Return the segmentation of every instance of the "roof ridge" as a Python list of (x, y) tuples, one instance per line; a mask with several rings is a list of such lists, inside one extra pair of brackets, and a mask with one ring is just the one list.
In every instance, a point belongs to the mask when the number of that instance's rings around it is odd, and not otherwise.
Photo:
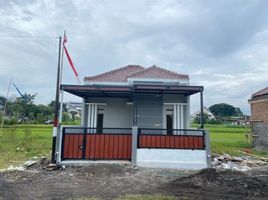
[(152, 65), (154, 66), (150, 66), (152, 67), (160, 69), (165, 71), (169, 73), (177, 76), (177, 75), (181, 76), (185, 76), (189, 77), (189, 75), (187, 74), (178, 73), (164, 68), (160, 67), (156, 65)]
[(137, 65), (127, 65), (125, 66), (111, 70), (112, 71), (109, 71), (99, 74), (92, 76), (90, 76), (84, 77), (84, 81), (85, 80), (95, 77), (93, 78), (98, 78), (104, 76), (108, 74), (113, 74), (119, 71), (121, 71), (130, 67), (137, 67), (141, 68), (142, 71), (144, 68), (143, 66)]
[(187, 74), (182, 74), (168, 70), (164, 68), (154, 65), (151, 66), (147, 68), (144, 68), (144, 69), (137, 72), (134, 72), (134, 73), (127, 76), (127, 78), (131, 77), (132, 76), (138, 75), (144, 72), (146, 72), (153, 69), (158, 69), (166, 72), (172, 75), (177, 76), (184, 76), (188, 78), (189, 80), (189, 75)]

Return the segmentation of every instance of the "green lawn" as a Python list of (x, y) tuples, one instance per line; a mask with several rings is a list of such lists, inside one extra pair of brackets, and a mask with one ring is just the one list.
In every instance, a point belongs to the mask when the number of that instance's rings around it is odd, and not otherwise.
[[(52, 130), (52, 125), (18, 125), (8, 128), (4, 128), (0, 135), (0, 169), (6, 167), (10, 165), (14, 165), (19, 164), (35, 156), (39, 157), (42, 156), (46, 156), (50, 157)], [(246, 142), (245, 133), (247, 130), (243, 127), (238, 127), (223, 125), (207, 125), (206, 127), (210, 132), (211, 143), (211, 147), (212, 153), (227, 153), (231, 155), (241, 155), (240, 150), (246, 148), (251, 150), (251, 146)], [(252, 152), (258, 155), (268, 157), (268, 153), (261, 152), (254, 150)]]
[(49, 156), (51, 147), (52, 127), (51, 125), (29, 125), (18, 126), (14, 126), (9, 128), (4, 128), (0, 134), (0, 169), (6, 167), (10, 165), (16, 165), (21, 163), (33, 157)]

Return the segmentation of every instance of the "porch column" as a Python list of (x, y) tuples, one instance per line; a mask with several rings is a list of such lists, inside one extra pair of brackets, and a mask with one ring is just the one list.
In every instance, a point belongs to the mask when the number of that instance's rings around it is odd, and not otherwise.
[(133, 108), (132, 113), (132, 119), (133, 123), (132, 124), (133, 126), (137, 126), (137, 110), (136, 101), (135, 94), (133, 91), (132, 98), (132, 105), (133, 103), (132, 110)]
[(88, 110), (85, 108), (87, 108), (86, 104), (86, 100), (84, 97), (82, 103), (81, 119), (81, 126), (82, 126), (86, 127), (87, 125), (87, 116)]
[(96, 128), (97, 122), (97, 104), (93, 103), (89, 103), (88, 106), (88, 124), (87, 122), (88, 127), (92, 128)]
[(200, 117), (199, 115), (200, 121), (200, 128), (203, 129), (204, 128), (203, 113), (203, 91), (201, 91), (200, 94)]
[(139, 138), (138, 133), (138, 127), (136, 126), (132, 126), (132, 151), (131, 162), (135, 167), (137, 164), (137, 152), (138, 136)]
[(173, 124), (173, 128), (176, 129), (183, 129), (185, 128), (184, 123), (185, 125), (184, 119), (186, 115), (185, 116), (184, 110), (184, 106), (187, 106), (181, 103), (177, 103), (173, 105), (173, 109), (174, 113), (173, 118), (174, 116)]

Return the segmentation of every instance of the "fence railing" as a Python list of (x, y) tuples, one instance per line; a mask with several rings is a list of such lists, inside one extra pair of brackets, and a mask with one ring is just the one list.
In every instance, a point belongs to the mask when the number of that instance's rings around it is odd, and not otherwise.
[(174, 149), (205, 149), (205, 131), (201, 129), (155, 129), (145, 128), (141, 128), (139, 129), (138, 130), (138, 137), (137, 148), (147, 148)]
[[(82, 127), (77, 126), (77, 127), (62, 127), (61, 160), (75, 160), (79, 159), (84, 160), (131, 160), (132, 142), (132, 128), (96, 128)], [(151, 149), (149, 148), (170, 149), (205, 149), (205, 131), (198, 129), (161, 129), (139, 128), (137, 136), (137, 148), (144, 148)]]
[(93, 160), (131, 160), (131, 145), (132, 135), (131, 137), (132, 129), (130, 128), (101, 128), (75, 127), (63, 127), (62, 132), (62, 149), (61, 153), (62, 157), (62, 160), (82, 159)]

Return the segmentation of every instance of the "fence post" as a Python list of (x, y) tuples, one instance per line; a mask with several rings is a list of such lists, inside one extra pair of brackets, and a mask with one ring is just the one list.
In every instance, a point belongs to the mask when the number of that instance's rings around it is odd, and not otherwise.
[(60, 147), (61, 150), (60, 161), (63, 161), (64, 159), (64, 151), (65, 145), (64, 147), (65, 135), (65, 127), (62, 127), (61, 130), (60, 135), (61, 133), (61, 137), (59, 138), (61, 138), (60, 143), (61, 141), (60, 145), (61, 143), (61, 149)]
[(209, 130), (204, 130), (205, 134), (205, 143), (206, 155), (207, 163), (207, 167), (211, 167), (211, 156), (210, 141), (210, 137)]
[(85, 159), (86, 145), (87, 130), (86, 126), (85, 128), (84, 126), (83, 133), (83, 137), (82, 152), (82, 159)]
[(137, 144), (138, 130), (137, 126), (132, 126), (132, 154), (131, 161), (134, 166), (136, 166), (137, 162)]

